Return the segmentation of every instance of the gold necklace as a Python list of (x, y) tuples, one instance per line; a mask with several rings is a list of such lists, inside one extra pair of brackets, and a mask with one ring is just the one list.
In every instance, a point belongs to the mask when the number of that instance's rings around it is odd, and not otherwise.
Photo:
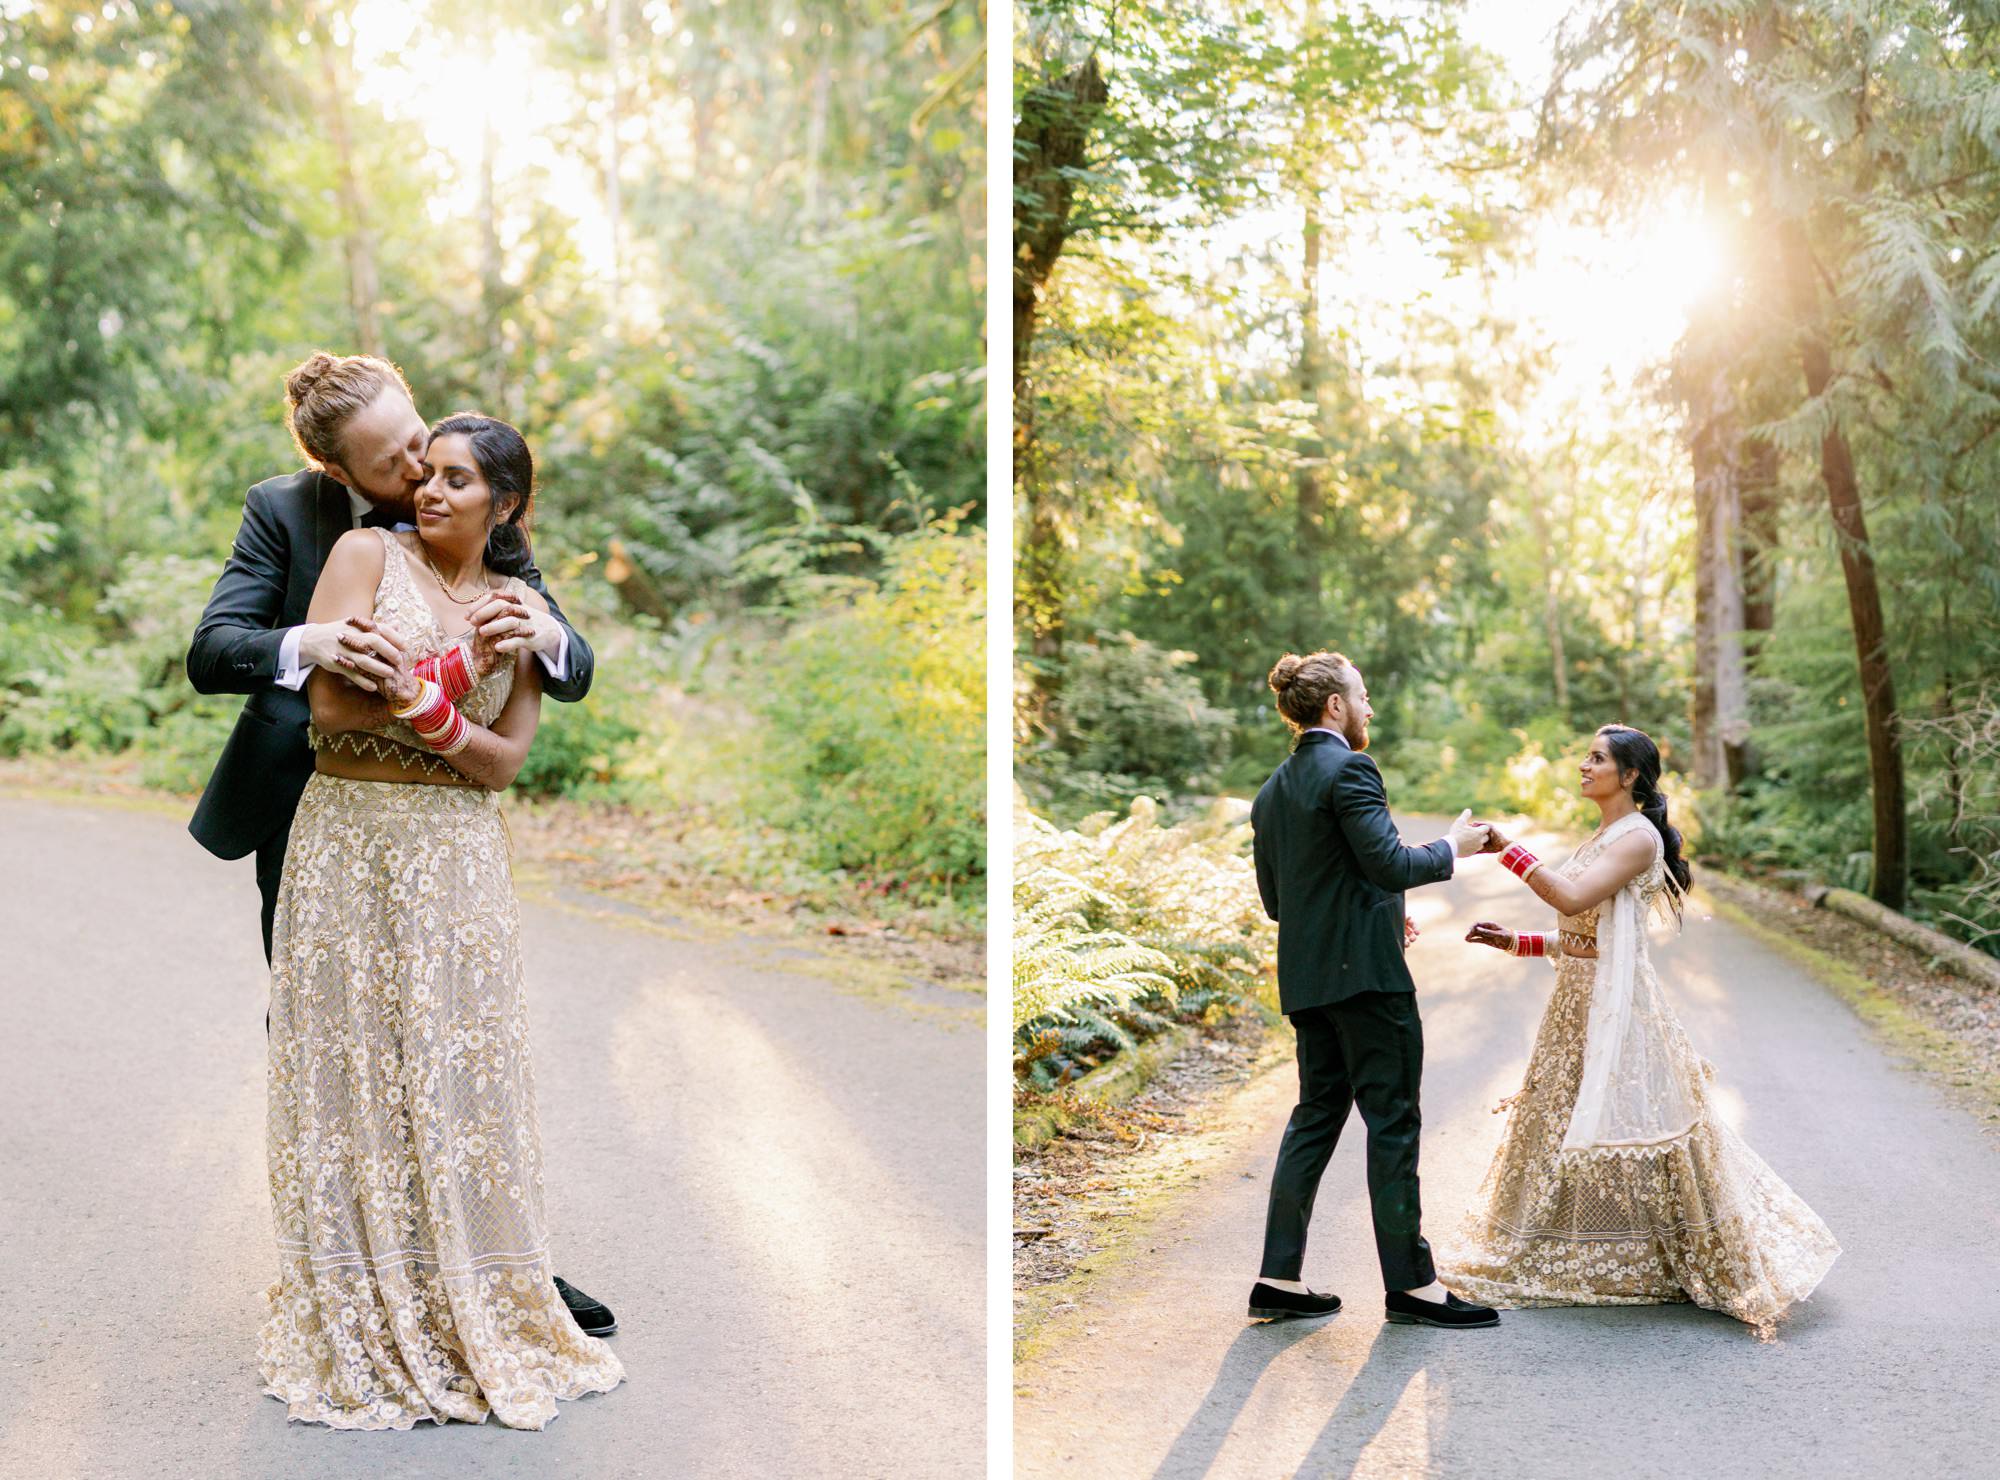
[[(470, 606), (480, 599), (479, 594), (463, 599), (457, 597), (452, 587), (447, 584), (437, 568), (430, 554), (427, 542), (419, 534), (419, 543), (428, 567), (445, 595), (456, 605), (463, 607)], [(482, 593), (490, 594), (490, 586), (482, 584)]]

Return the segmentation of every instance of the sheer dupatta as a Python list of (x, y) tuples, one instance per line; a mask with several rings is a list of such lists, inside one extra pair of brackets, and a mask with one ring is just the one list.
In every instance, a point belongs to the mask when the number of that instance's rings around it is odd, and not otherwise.
[(1633, 814), (1614, 824), (1602, 837), (1607, 846), (1631, 830), (1642, 829), (1654, 838), (1654, 863), (1622, 888), (1600, 909), (1596, 946), (1598, 954), (1589, 1013), (1582, 1079), (1562, 1147), (1563, 1152), (1658, 1145), (1680, 1139), (1692, 1129), (1699, 1113), (1697, 1091), (1685, 1079), (1685, 1059), (1677, 1060), (1668, 1041), (1674, 1024), (1650, 961), (1645, 934), (1648, 898), (1671, 886), (1657, 879), (1663, 850), (1656, 831), (1644, 816)]

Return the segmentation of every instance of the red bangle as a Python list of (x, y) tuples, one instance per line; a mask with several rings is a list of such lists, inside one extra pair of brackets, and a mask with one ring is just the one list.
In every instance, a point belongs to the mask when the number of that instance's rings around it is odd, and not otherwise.
[(434, 683), (427, 685), (424, 703), (403, 718), (420, 736), (441, 730), (447, 725), (449, 715), (456, 711), (444, 696), (441, 688)]
[(1524, 880), (1540, 860), (1520, 844), (1512, 844), (1503, 852), (1500, 862), (1508, 870)]
[(414, 666), (414, 672), (420, 678), (438, 683), (448, 701), (454, 704), (472, 689), (473, 683), (463, 644), (453, 644), (450, 648), (419, 660)]
[(1518, 957), (1546, 957), (1548, 954), (1546, 933), (1520, 932), (1516, 934), (1513, 954)]
[(433, 751), (443, 755), (454, 754), (465, 747), (470, 735), (470, 723), (460, 711), (452, 707), (436, 729), (417, 731), (418, 739)]

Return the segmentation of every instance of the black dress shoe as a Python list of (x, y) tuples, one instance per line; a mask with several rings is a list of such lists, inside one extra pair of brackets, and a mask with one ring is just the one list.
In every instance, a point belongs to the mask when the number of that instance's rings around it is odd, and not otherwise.
[(611, 1310), (603, 1304), (556, 1276), (553, 1281), (556, 1289), (579, 1326), (587, 1334), (594, 1337), (609, 1337), (617, 1332), (617, 1322)]
[(1398, 1324), (1419, 1324), (1456, 1329), (1490, 1327), (1499, 1325), (1499, 1314), (1493, 1309), (1468, 1302), (1448, 1292), (1444, 1303), (1435, 1302), (1400, 1292), (1388, 1292), (1385, 1297), (1386, 1320)]
[(1253, 1318), (1276, 1320), (1325, 1316), (1337, 1312), (1341, 1307), (1340, 1297), (1333, 1295), (1291, 1291), (1260, 1281), (1254, 1285), (1249, 1300), (1248, 1315)]

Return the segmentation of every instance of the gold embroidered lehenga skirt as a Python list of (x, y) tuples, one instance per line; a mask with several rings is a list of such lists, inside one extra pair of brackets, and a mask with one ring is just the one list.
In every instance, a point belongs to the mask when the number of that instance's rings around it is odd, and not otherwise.
[(268, 1158), (280, 1267), (258, 1343), (264, 1391), (287, 1402), (290, 1417), (343, 1428), (406, 1429), (422, 1420), (483, 1422), (489, 1411), (508, 1427), (543, 1428), (561, 1400), (615, 1387), (624, 1369), (605, 1343), (582, 1333), (554, 1287), (543, 1207), (542, 1164), (509, 846), (496, 795), (485, 788), (348, 780), (315, 773), (295, 817), (276, 909), (268, 1079)]
[(1440, 1281), (1467, 1298), (1505, 1308), (1694, 1302), (1767, 1331), (1790, 1305), (1811, 1293), (1841, 1250), (1825, 1224), (1716, 1113), (1707, 1089), (1713, 1071), (1695, 1052), (1670, 1013), (1660, 1027), (1664, 1051), (1680, 1064), (1696, 1114), (1688, 1132), (1661, 1144), (1561, 1150), (1581, 1083), (1596, 962), (1568, 956), (1557, 961), (1557, 983), (1541, 1023), (1522, 1091), (1514, 1100), (1497, 1150), (1456, 1240), (1446, 1242), (1436, 1259)]

